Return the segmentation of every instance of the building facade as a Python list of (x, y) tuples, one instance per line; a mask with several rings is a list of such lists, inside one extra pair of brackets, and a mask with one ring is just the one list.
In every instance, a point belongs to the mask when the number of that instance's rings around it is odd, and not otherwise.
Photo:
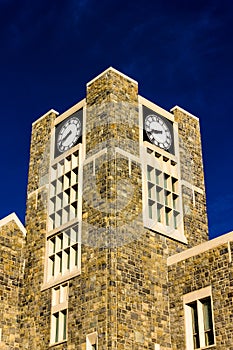
[(137, 82), (110, 67), (87, 84), (86, 98), (60, 115), (53, 109), (33, 123), (31, 144), (25, 229), (14, 214), (0, 221), (1, 256), (0, 265), (0, 299), (2, 316), (0, 320), (0, 348), (40, 350), (48, 349), (67, 350), (116, 349), (120, 350), (215, 349), (233, 349), (232, 335), (232, 248), (233, 232), (208, 242), (208, 231), (199, 119), (177, 106), (169, 112), (139, 95)]

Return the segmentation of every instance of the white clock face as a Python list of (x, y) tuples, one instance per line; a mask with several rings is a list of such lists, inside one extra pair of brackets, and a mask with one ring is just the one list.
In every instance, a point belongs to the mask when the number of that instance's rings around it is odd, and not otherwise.
[(170, 131), (167, 125), (163, 119), (156, 115), (148, 115), (145, 119), (145, 128), (147, 135), (149, 139), (154, 145), (158, 146), (163, 149), (167, 150), (171, 147), (172, 139)]
[(74, 146), (81, 134), (81, 124), (80, 120), (76, 117), (72, 117), (63, 125), (58, 135), (57, 142), (57, 147), (60, 152), (63, 152), (69, 149)]

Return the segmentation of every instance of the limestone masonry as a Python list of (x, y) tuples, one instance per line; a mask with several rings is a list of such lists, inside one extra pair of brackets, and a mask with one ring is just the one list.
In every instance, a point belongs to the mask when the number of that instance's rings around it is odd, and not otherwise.
[(232, 266), (233, 232), (208, 241), (208, 230), (200, 130), (198, 118), (177, 106), (167, 111), (139, 95), (137, 82), (110, 67), (87, 84), (86, 98), (60, 115), (55, 110), (51, 110), (33, 123), (31, 141), (25, 228), (14, 213), (0, 220), (0, 349), (33, 350), (169, 350), (215, 349), (233, 350), (233, 270)]

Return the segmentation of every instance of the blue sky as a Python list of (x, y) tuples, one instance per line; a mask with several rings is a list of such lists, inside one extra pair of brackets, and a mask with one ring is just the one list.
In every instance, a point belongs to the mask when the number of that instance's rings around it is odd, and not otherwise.
[(31, 123), (51, 108), (61, 113), (81, 99), (85, 97), (85, 84), (109, 66), (116, 68), (139, 82), (139, 93), (167, 110), (177, 104), (199, 117), (201, 124), (210, 232), (211, 237), (233, 230), (233, 168), (232, 145), (233, 118), (231, 114), (233, 107), (233, 47), (232, 43), (233, 25), (233, 4), (232, 0), (178, 1), (132, 1), (58, 0), (54, 1), (0, 0), (0, 41), (1, 49), (0, 62), (1, 134), (0, 143), (2, 159), (0, 177), (0, 219), (14, 210), (24, 223), (27, 174), (29, 153)]

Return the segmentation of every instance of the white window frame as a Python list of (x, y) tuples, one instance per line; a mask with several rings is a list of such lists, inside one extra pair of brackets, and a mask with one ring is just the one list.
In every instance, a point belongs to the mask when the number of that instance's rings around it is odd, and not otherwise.
[[(68, 283), (64, 283), (64, 284), (52, 288), (52, 295), (51, 318), (51, 322), (50, 341), (50, 345), (58, 344), (59, 343), (66, 342), (67, 340), (67, 336), (68, 314), (68, 297), (69, 287)], [(66, 333), (64, 337), (64, 332)], [(65, 321), (64, 319), (65, 316)], [(64, 329), (65, 326), (65, 331)]]
[[(81, 248), (82, 208), (83, 164), (85, 145), (80, 143), (54, 159), (55, 135), (55, 127), (54, 128), (51, 137), (50, 166), (48, 194), (48, 205), (47, 230), (45, 242), (46, 250), (44, 276), (44, 282), (40, 290), (45, 290), (57, 284), (62, 283), (80, 274), (81, 274)], [(50, 238), (64, 231), (77, 223), (79, 228), (78, 247), (78, 265), (71, 269), (62, 269), (62, 273), (57, 273), (58, 270), (55, 271), (54, 276), (51, 275), (50, 268), (52, 263), (49, 259), (50, 254), (49, 242)], [(83, 108), (83, 132), (85, 132), (85, 120), (86, 116), (85, 101), (83, 100), (60, 116), (55, 120), (54, 125), (55, 126), (66, 119), (69, 115), (77, 111), (78, 109)], [(78, 176), (76, 173), (78, 168)], [(58, 221), (55, 220), (59, 217)]]
[(86, 350), (93, 350), (93, 346), (95, 346), (95, 350), (98, 350), (98, 336), (97, 332), (95, 332), (88, 334), (86, 337)]
[[(187, 294), (183, 296), (184, 311), (185, 321), (186, 343), (186, 350), (203, 349), (213, 347), (215, 346), (215, 337), (214, 316), (213, 311), (212, 290), (210, 286), (204, 288)], [(206, 345), (205, 340), (204, 324), (202, 302), (205, 298), (210, 298), (211, 304), (212, 323), (213, 329), (214, 344)], [(197, 309), (198, 327), (198, 331), (200, 344), (200, 348), (194, 348), (193, 335), (192, 316), (190, 304), (197, 301)]]
[[(178, 124), (174, 120), (174, 115), (140, 96), (139, 105), (140, 146), (140, 156), (143, 170), (142, 173), (143, 212), (143, 222), (145, 227), (151, 230), (181, 242), (187, 244), (187, 240), (184, 234), (183, 209), (182, 200), (181, 178), (180, 171), (179, 145), (178, 134)], [(175, 155), (171, 154), (160, 148), (146, 141), (143, 141), (143, 106), (145, 106), (167, 119), (173, 123), (174, 137)], [(161, 187), (162, 193), (164, 193), (162, 206), (159, 202), (155, 195), (154, 201), (150, 201), (150, 195), (148, 187), (150, 182), (147, 175), (148, 166), (161, 172), (162, 176), (169, 175), (170, 181), (173, 177), (177, 182), (177, 191), (167, 190), (165, 186), (157, 186), (156, 181), (153, 182), (154, 188)], [(165, 192), (170, 192), (170, 204), (166, 204)], [(176, 197), (176, 205), (172, 204), (172, 199)], [(154, 208), (151, 209), (150, 204), (153, 204)], [(161, 214), (159, 213), (161, 208), (162, 208)], [(162, 215), (160, 220), (159, 215)], [(169, 219), (169, 224), (166, 223)]]

